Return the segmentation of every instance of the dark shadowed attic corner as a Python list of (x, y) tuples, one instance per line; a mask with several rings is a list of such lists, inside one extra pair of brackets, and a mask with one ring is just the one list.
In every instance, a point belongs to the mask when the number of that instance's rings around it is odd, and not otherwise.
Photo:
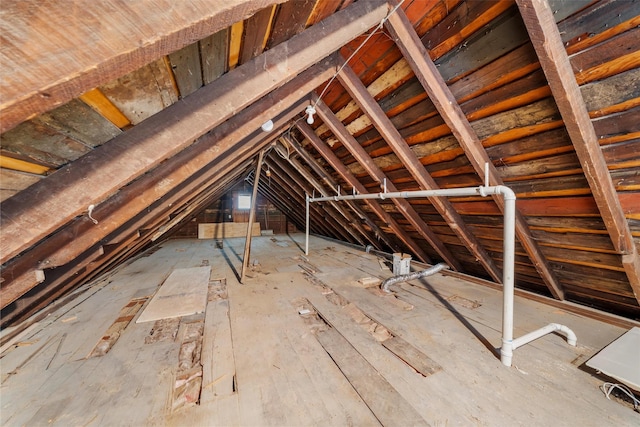
[(5, 0), (0, 3), (0, 425), (312, 426), (328, 425), (639, 426), (640, 415), (640, 0), (162, 0), (97, 2)]

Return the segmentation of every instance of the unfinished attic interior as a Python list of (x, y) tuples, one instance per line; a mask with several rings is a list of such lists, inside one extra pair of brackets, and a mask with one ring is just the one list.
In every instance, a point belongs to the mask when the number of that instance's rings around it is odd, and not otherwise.
[(523, 425), (638, 426), (640, 383), (640, 0), (228, 0), (56, 2), (5, 0), (0, 5), (1, 350), (0, 424), (5, 425)]

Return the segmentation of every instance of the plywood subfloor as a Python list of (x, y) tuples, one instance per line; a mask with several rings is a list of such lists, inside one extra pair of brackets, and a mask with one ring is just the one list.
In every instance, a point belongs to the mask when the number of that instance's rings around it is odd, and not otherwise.
[(162, 319), (173, 318), (191, 315), (204, 312), (207, 304), (207, 295), (210, 272), (210, 266), (175, 269), (163, 283), (139, 317), (136, 322), (138, 323), (154, 321)]
[[(2, 373), (0, 425), (298, 425), (524, 425), (637, 426), (640, 418), (629, 406), (606, 398), (598, 388), (603, 380), (579, 368), (586, 360), (626, 330), (516, 297), (516, 337), (552, 322), (565, 324), (577, 332), (578, 347), (569, 347), (560, 335), (549, 335), (515, 351), (513, 368), (503, 368), (494, 351), (500, 343), (501, 293), (464, 280), (440, 275), (394, 287), (394, 296), (384, 296), (358, 281), (365, 277), (387, 278), (390, 274), (375, 256), (312, 237), (309, 259), (301, 258), (302, 234), (253, 238), (252, 266), (244, 285), (237, 282), (244, 239), (226, 239), (222, 250), (208, 240), (175, 240), (163, 243), (161, 249), (92, 284), (82, 295), (39, 323), (1, 354), (0, 365)], [(107, 355), (85, 358), (130, 299), (153, 296), (174, 269), (206, 267), (211, 269), (201, 351), (202, 385), (199, 404), (171, 411), (181, 341), (185, 339), (184, 323), (175, 332), (176, 339), (147, 340), (155, 322), (129, 323)]]

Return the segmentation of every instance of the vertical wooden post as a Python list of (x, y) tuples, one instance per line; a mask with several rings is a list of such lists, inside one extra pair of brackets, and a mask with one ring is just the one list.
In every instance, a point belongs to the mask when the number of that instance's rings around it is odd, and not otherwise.
[(248, 225), (243, 258), (243, 262), (241, 272), (240, 282), (243, 283), (247, 267), (249, 262), (252, 233), (252, 227), (255, 217), (257, 193), (263, 160), (264, 150), (259, 153), (256, 169), (253, 189), (251, 199), (251, 204), (249, 216)]

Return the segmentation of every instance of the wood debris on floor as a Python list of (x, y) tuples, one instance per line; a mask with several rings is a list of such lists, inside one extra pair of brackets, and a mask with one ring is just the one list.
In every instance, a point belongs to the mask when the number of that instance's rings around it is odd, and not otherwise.
[[(513, 368), (504, 368), (493, 352), (500, 344), (501, 292), (440, 274), (394, 287), (393, 294), (377, 293), (379, 282), (392, 274), (381, 270), (377, 257), (333, 245), (328, 250), (324, 240), (312, 237), (309, 257), (302, 259), (298, 244), (280, 245), (270, 237), (254, 237), (252, 252), (262, 268), (241, 285), (233, 271), (238, 271), (244, 239), (225, 239), (221, 246), (214, 240), (169, 240), (150, 256), (142, 257), (111, 277), (111, 283), (80, 302), (68, 302), (3, 349), (0, 424), (5, 425), (404, 425), (554, 425), (570, 419), (573, 425), (637, 425), (637, 415), (627, 406), (608, 400), (599, 389), (602, 379), (577, 366), (624, 332), (623, 328), (516, 297), (516, 334), (524, 333), (560, 317), (577, 332), (580, 345), (574, 349), (554, 334), (535, 341), (515, 351)], [(164, 310), (155, 321), (131, 322), (146, 302), (142, 295), (157, 297), (176, 270), (189, 276), (172, 295), (199, 295), (197, 312), (175, 316)], [(86, 358), (100, 340), (117, 327), (118, 339), (99, 357)], [(304, 236), (292, 235), (300, 243)]]

